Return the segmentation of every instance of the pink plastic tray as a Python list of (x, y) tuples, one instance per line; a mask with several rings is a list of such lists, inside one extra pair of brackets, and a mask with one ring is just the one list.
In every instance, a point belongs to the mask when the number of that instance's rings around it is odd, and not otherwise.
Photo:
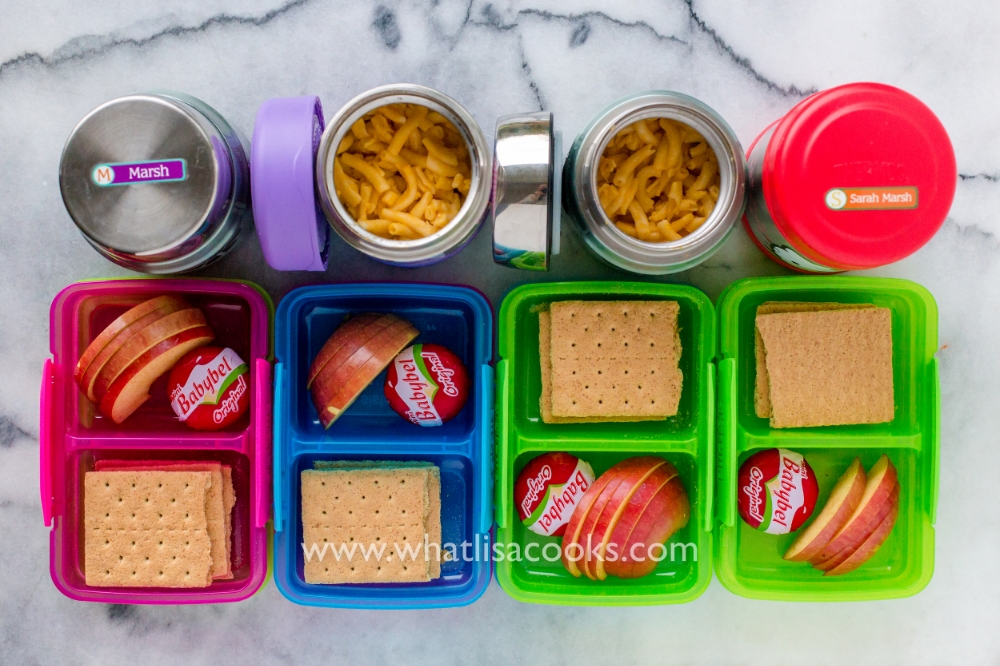
[[(75, 600), (114, 603), (184, 604), (232, 602), (249, 598), (263, 585), (267, 572), (267, 524), (271, 511), (271, 427), (270, 302), (264, 293), (249, 283), (207, 280), (129, 279), (72, 284), (57, 295), (50, 309), (50, 348), (53, 358), (44, 363), (40, 405), (40, 483), (44, 524), (50, 528), (50, 572), (57, 589)], [(233, 511), (232, 552), (233, 579), (214, 581), (209, 587), (192, 589), (91, 587), (85, 581), (83, 534), (83, 475), (100, 459), (214, 461), (232, 466), (236, 504)], [(192, 430), (176, 419), (167, 400), (165, 376), (152, 386), (151, 399), (120, 426), (107, 419), (80, 393), (71, 375), (81, 353), (105, 326), (135, 304), (161, 294), (180, 294), (203, 310), (217, 337), (215, 344), (231, 347), (251, 366), (251, 407), (249, 416), (219, 432), (205, 433)]]

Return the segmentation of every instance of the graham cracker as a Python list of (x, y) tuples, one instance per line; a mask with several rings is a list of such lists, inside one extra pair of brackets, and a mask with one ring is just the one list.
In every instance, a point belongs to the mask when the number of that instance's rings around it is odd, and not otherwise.
[(95, 471), (205, 471), (212, 474), (212, 483), (206, 498), (207, 529), (212, 546), (212, 579), (232, 579), (230, 562), (231, 548), (231, 512), (235, 501), (230, 467), (214, 461), (145, 461), (123, 460), (102, 460), (95, 463)]
[(204, 587), (211, 583), (212, 551), (208, 530), (207, 504), (213, 473), (202, 471), (153, 471), (129, 470), (86, 472), (84, 486), (85, 572), (88, 586), (143, 586)]
[(96, 528), (87, 530), (85, 542), (85, 568), (87, 585), (97, 587), (206, 587), (211, 581), (211, 544), (206, 530), (121, 530)]
[[(306, 583), (425, 582), (440, 576), (439, 558), (441, 534), (440, 470), (431, 463), (383, 461), (316, 462), (317, 469), (303, 471), (301, 475), (303, 538), (307, 552), (305, 573)], [(328, 554), (334, 549), (346, 556), (330, 563), (328, 555), (321, 560), (307, 553), (314, 543), (321, 549), (329, 542)], [(363, 554), (385, 544), (382, 558), (371, 557), (366, 561)], [(409, 546), (417, 556), (401, 563), (400, 554)], [(438, 543), (438, 548), (429, 548), (432, 558), (424, 556), (425, 534), (428, 543)], [(354, 556), (347, 558), (344, 549), (355, 545)]]
[[(313, 542), (319, 546), (318, 552), (305, 557), (304, 570), (306, 582), (312, 584), (379, 583), (426, 582), (430, 580), (428, 562), (423, 555), (423, 525), (406, 525), (390, 529), (370, 526), (339, 527), (335, 526), (314, 527), (309, 532), (307, 549)], [(407, 552), (405, 544), (414, 544), (415, 549)], [(322, 550), (326, 543), (331, 544), (326, 551)]]
[(552, 414), (551, 379), (552, 370), (551, 355), (551, 319), (549, 310), (539, 311), (539, 348), (541, 375), (540, 413), (543, 422), (552, 424), (571, 423), (641, 421), (650, 419), (640, 416), (592, 417), (557, 417)]
[[(758, 417), (767, 418), (771, 417), (771, 409), (766, 361), (766, 352), (759, 332), (755, 325), (755, 362), (756, 366), (755, 381), (755, 412)], [(848, 309), (862, 309), (875, 307), (870, 304), (850, 304), (831, 302), (799, 302), (791, 301), (783, 302), (769, 301), (761, 304), (756, 311), (756, 315), (786, 312), (803, 312)]]
[(764, 345), (771, 407), (771, 426), (777, 428), (889, 422), (894, 415), (892, 360), (891, 313), (887, 308), (868, 308), (762, 314), (755, 318)]
[(641, 417), (648, 420), (665, 418), (677, 414), (683, 378), (679, 365), (681, 348), (677, 325), (679, 305), (676, 301), (563, 301), (550, 304), (551, 402), (552, 415), (556, 417)]
[(432, 544), (436, 544), (438, 548), (429, 550), (430, 566), (430, 579), (440, 578), (440, 568), (442, 556), (441, 495), (440, 469), (432, 463), (421, 461), (365, 461), (316, 461), (313, 469), (364, 469), (368, 468), (387, 469), (426, 468), (429, 474), (428, 483), (428, 495), (429, 499), (424, 521), (425, 531), (428, 536), (427, 544), (430, 549)]

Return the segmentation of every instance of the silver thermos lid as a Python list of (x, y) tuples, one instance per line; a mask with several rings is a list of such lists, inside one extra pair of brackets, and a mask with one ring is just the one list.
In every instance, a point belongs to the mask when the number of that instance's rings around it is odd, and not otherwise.
[(196, 269), (232, 250), (251, 224), (249, 212), (249, 179), (246, 152), (234, 130), (208, 105), (181, 93), (153, 92), (126, 96), (107, 102), (91, 112), (74, 129), (65, 146), (60, 165), (60, 188), (66, 208), (83, 235), (102, 255), (123, 266), (146, 273), (175, 273)]

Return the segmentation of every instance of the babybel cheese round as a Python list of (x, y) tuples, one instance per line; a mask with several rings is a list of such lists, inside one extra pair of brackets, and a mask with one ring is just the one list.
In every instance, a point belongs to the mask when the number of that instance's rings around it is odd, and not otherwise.
[(171, 405), (176, 415), (189, 426), (198, 430), (219, 430), (233, 423), (249, 410), (249, 381), (248, 366), (235, 351), (229, 348), (211, 347), (200, 347), (181, 358), (171, 371), (168, 388)]
[(560, 452), (543, 454), (529, 461), (519, 474), (514, 486), (514, 498), (517, 511), (526, 528), (544, 536), (562, 536), (577, 505), (596, 478), (591, 465), (569, 454)]
[(744, 521), (755, 529), (772, 534), (783, 534), (795, 531), (809, 518), (817, 502), (818, 486), (814, 473), (802, 455), (785, 449), (768, 449), (754, 454), (743, 463), (738, 474), (738, 510)]
[(470, 391), (469, 377), (461, 360), (447, 348), (433, 344), (416, 344), (400, 352), (389, 367), (384, 386), (384, 393), (394, 411), (414, 424), (422, 426), (439, 426), (458, 415), (464, 406)]

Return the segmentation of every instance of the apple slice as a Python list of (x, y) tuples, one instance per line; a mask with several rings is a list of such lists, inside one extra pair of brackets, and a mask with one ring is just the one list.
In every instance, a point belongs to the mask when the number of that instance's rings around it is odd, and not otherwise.
[(79, 384), (82, 391), (92, 402), (100, 403), (94, 392), (94, 386), (98, 376), (109, 360), (113, 356), (133, 337), (148, 326), (165, 316), (177, 311), (191, 307), (178, 298), (140, 317), (120, 331), (104, 348), (100, 350), (84, 371)]
[(400, 321), (406, 326), (398, 328), (395, 324), (391, 334), (387, 331), (380, 335), (373, 343), (378, 342), (369, 358), (346, 383), (342, 385), (339, 392), (325, 405), (320, 415), (324, 428), (329, 428), (336, 420), (378, 376), (409, 343), (418, 336), (419, 332), (408, 322)]
[(151, 385), (161, 376), (167, 372), (186, 354), (193, 349), (210, 343), (215, 337), (211, 327), (203, 326), (180, 332), (160, 342), (148, 350), (133, 362), (125, 371), (120, 374), (104, 395), (100, 404), (101, 412), (119, 425), (140, 407), (149, 397), (148, 392)]
[(306, 387), (310, 388), (313, 382), (321, 371), (342, 347), (356, 337), (365, 327), (384, 315), (369, 312), (348, 318), (339, 326), (325, 343), (315, 358), (309, 370)]
[(623, 523), (634, 525), (658, 490), (677, 474), (677, 470), (665, 460), (659, 465), (651, 466), (639, 481), (627, 491), (612, 514), (610, 513), (612, 505), (623, 492), (625, 484), (621, 485), (605, 509), (592, 534), (593, 541), (598, 544), (593, 561), (588, 562), (588, 567), (598, 580), (605, 580), (607, 576), (607, 567), (608, 547), (613, 535)]
[(851, 556), (877, 529), (898, 503), (899, 488), (898, 483), (894, 488), (888, 502), (884, 503), (879, 511), (873, 518), (873, 526), (859, 538), (843, 548), (836, 554), (822, 561), (813, 564), (814, 568), (823, 571), (828, 571), (837, 568)]
[(847, 522), (863, 497), (866, 484), (866, 475), (858, 457), (854, 460), (835, 485), (821, 512), (798, 536), (784, 555), (784, 560), (795, 561), (806, 561), (818, 554)]
[(111, 357), (100, 371), (92, 385), (92, 392), (98, 402), (102, 400), (104, 395), (120, 374), (147, 351), (161, 342), (183, 331), (207, 325), (204, 315), (199, 308), (188, 308), (170, 313), (158, 319), (136, 333)]
[[(609, 484), (617, 480), (616, 475), (610, 475), (606, 472), (596, 479), (585, 492), (570, 518), (562, 542), (562, 561), (564, 566), (571, 575), (579, 578), (582, 574), (578, 566), (583, 557), (582, 546), (579, 541), (583, 526), (598, 498)], [(573, 553), (569, 552), (573, 545), (578, 545), (577, 549)]]
[(874, 555), (887, 539), (893, 528), (899, 512), (898, 500), (892, 507), (889, 513), (878, 526), (875, 531), (842, 562), (837, 566), (825, 572), (824, 576), (841, 575), (855, 570)]
[[(619, 576), (619, 567), (623, 553), (621, 549), (627, 542), (639, 520), (656, 499), (661, 490), (673, 476), (667, 478), (665, 474), (657, 479), (647, 479), (643, 486), (634, 496), (628, 507), (611, 534), (604, 551), (603, 572), (607, 575)], [(665, 469), (660, 467), (661, 473)], [(661, 479), (661, 484), (657, 485)]]
[(584, 547), (584, 556), (578, 565), (583, 574), (593, 580), (597, 580), (594, 569), (597, 548), (603, 535), (595, 537), (594, 531), (603, 520), (605, 529), (626, 496), (635, 488), (638, 482), (646, 476), (646, 472), (665, 464), (665, 459), (649, 456), (629, 458), (618, 463), (606, 471), (605, 475), (612, 475), (613, 479), (605, 488), (593, 506), (581, 528), (579, 541)]
[[(659, 563), (647, 556), (651, 547), (655, 544), (665, 544), (673, 534), (688, 524), (690, 516), (690, 502), (680, 477), (676, 475), (658, 491), (643, 513), (625, 542), (618, 550), (619, 558), (615, 568), (615, 575), (622, 579), (637, 578), (650, 574)], [(641, 556), (641, 559), (632, 559), (633, 554)]]
[(390, 314), (372, 322), (339, 349), (327, 363), (314, 380), (311, 387), (313, 402), (319, 412), (371, 356), (372, 351), (381, 344), (381, 340), (399, 330), (412, 326), (409, 322)]
[(828, 560), (846, 548), (855, 547), (877, 527), (888, 511), (892, 494), (898, 485), (896, 469), (885, 455), (882, 455), (872, 468), (867, 476), (865, 491), (858, 505), (844, 525), (816, 555), (810, 558), (809, 562), (816, 565)]
[(80, 383), (86, 370), (97, 355), (123, 330), (142, 317), (170, 303), (180, 303), (181, 301), (173, 296), (160, 296), (145, 301), (133, 307), (121, 315), (99, 333), (85, 350), (81, 356), (75, 368), (74, 375), (74, 382)]

